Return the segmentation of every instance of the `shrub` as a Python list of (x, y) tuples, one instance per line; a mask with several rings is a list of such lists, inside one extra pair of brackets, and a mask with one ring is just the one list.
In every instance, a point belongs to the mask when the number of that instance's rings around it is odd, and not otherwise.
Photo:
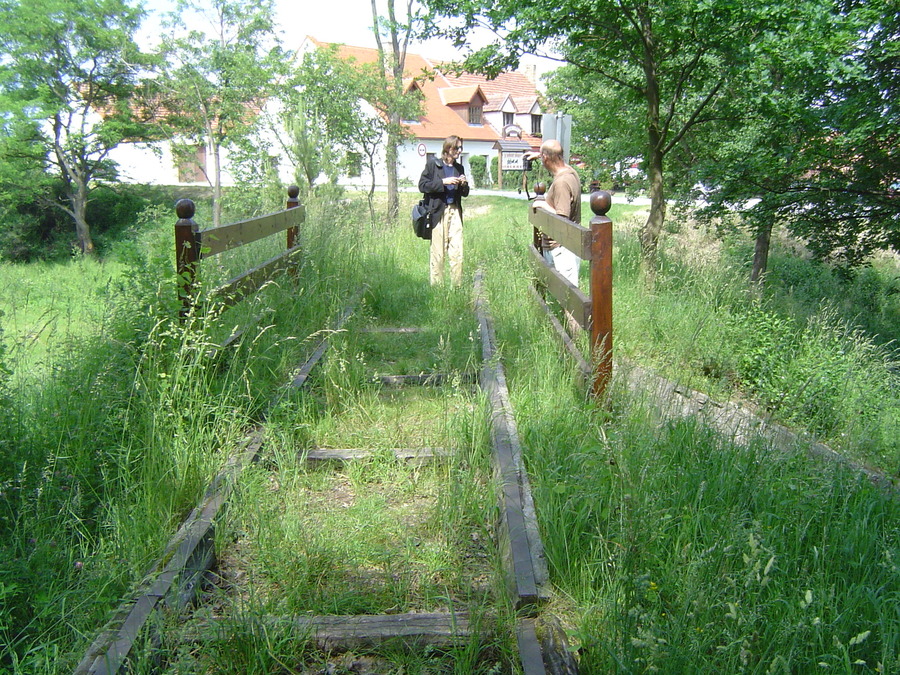
[(469, 164), (472, 182), (472, 185), (477, 188), (483, 188), (490, 187), (487, 183), (487, 161), (485, 156), (481, 155), (474, 155), (469, 158)]

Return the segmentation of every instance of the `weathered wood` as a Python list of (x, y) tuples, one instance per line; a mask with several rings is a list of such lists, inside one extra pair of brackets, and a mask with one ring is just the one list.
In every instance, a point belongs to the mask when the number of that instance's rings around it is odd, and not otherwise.
[[(297, 370), (290, 383), (290, 387), (297, 388), (304, 386), (313, 369), (318, 363), (324, 355), (330, 345), (330, 341), (327, 337), (322, 339), (313, 353), (301, 367)], [(339, 331), (347, 320), (353, 313), (357, 304), (368, 287), (364, 286), (358, 289), (329, 332), (332, 333)]]
[(539, 634), (545, 669), (549, 675), (578, 675), (578, 666), (573, 654), (569, 647), (565, 633), (555, 617), (544, 614), (536, 620), (536, 628)]
[(208, 570), (214, 557), (214, 522), (231, 491), (236, 477), (245, 466), (254, 461), (263, 442), (262, 431), (256, 430), (245, 438), (244, 443), (229, 458), (225, 466), (213, 481), (202, 499), (169, 542), (163, 554), (138, 588), (134, 598), (122, 604), (92, 644), (75, 670), (75, 675), (102, 675), (118, 673), (125, 665), (134, 644), (161, 602), (178, 610), (184, 608), (192, 599), (197, 589), (200, 576)]
[(509, 399), (503, 366), (497, 357), (496, 341), (483, 290), (480, 270), (476, 277), (476, 311), (480, 328), (483, 366), (481, 382), (482, 389), (487, 393), (491, 406), (491, 433), (493, 444), (492, 462), (496, 478), (500, 485), (501, 506), (499, 531), (501, 552), (507, 571), (507, 579), (518, 610), (532, 612), (549, 597), (548, 574), (528, 477), (524, 466), (518, 434)]
[[(300, 207), (299, 194), (299, 186), (295, 185), (288, 186), (288, 197), (286, 205), (286, 209), (294, 209)], [(286, 249), (294, 249), (297, 244), (298, 227), (294, 225), (287, 229), (286, 234)]]
[(531, 263), (539, 283), (543, 285), (582, 328), (588, 330), (591, 320), (591, 299), (559, 273), (556, 269), (552, 268), (538, 251), (532, 247), (529, 247)]
[(624, 379), (630, 391), (649, 397), (663, 419), (674, 419), (694, 417), (711, 427), (737, 445), (746, 446), (755, 440), (764, 440), (772, 447), (784, 452), (801, 451), (818, 458), (842, 465), (860, 474), (874, 485), (896, 496), (900, 496), (900, 486), (887, 477), (869, 469), (841, 455), (828, 446), (817, 442), (809, 435), (797, 433), (782, 425), (763, 418), (733, 402), (718, 402), (703, 393), (675, 383), (624, 359), (618, 359), (616, 367), (624, 373)]
[(531, 206), (529, 210), (529, 222), (538, 230), (551, 239), (556, 241), (582, 259), (590, 258), (591, 246), (591, 231), (577, 223), (566, 218), (537, 207)]
[(546, 675), (545, 665), (543, 660), (541, 646), (537, 637), (533, 619), (524, 618), (517, 620), (516, 632), (517, 646), (523, 675)]
[(199, 229), (193, 218), (195, 211), (195, 204), (190, 199), (182, 199), (177, 202), (175, 207), (178, 218), (175, 227), (175, 242), (176, 272), (178, 276), (182, 306), (180, 313), (182, 318), (186, 317), (192, 307), (196, 277), (196, 270), (200, 257), (200, 241), (198, 233)]
[(449, 454), (446, 448), (430, 447), (420, 448), (393, 448), (384, 450), (362, 449), (341, 449), (317, 448), (305, 450), (300, 453), (301, 457), (309, 462), (332, 461), (351, 461), (369, 458), (383, 452), (390, 452), (399, 460), (415, 463), (425, 464), (433, 461), (437, 458), (447, 457)]
[(591, 208), (595, 214), (590, 222), (591, 242), (590, 268), (591, 322), (591, 345), (592, 359), (595, 364), (595, 373), (592, 385), (592, 392), (595, 398), (600, 398), (604, 395), (612, 373), (613, 330), (612, 289), (612, 222), (606, 215), (611, 205), (611, 197), (608, 192), (601, 191), (592, 193), (590, 200)]
[(210, 292), (210, 301), (220, 302), (229, 308), (246, 297), (256, 292), (278, 272), (290, 268), (289, 258), (299, 251), (299, 246), (282, 253), (231, 279)]
[(547, 303), (533, 287), (529, 287), (530, 292), (534, 300), (546, 315), (551, 324), (557, 337), (562, 345), (574, 360), (576, 364), (582, 385), (586, 385), (590, 383), (593, 377), (593, 374), (591, 366), (580, 351), (572, 338), (556, 317)]
[[(298, 640), (307, 640), (315, 644), (318, 649), (329, 652), (340, 652), (374, 647), (393, 642), (410, 647), (430, 647), (447, 648), (467, 643), (477, 634), (488, 640), (493, 637), (495, 619), (481, 615), (476, 622), (468, 613), (414, 613), (383, 615), (368, 615), (289, 617), (265, 617), (259, 621), (268, 628), (279, 629), (292, 632)], [(215, 619), (198, 626), (193, 626), (182, 632), (181, 637), (185, 642), (209, 642), (227, 634), (229, 623), (227, 619)]]
[(305, 219), (305, 209), (301, 204), (291, 209), (277, 212), (254, 218), (200, 231), (199, 235), (201, 243), (201, 257), (205, 259), (234, 248), (242, 246), (301, 224)]
[(188, 199), (181, 200), (175, 205), (179, 219), (175, 227), (176, 249), (176, 266), (180, 281), (182, 308), (180, 314), (183, 319), (187, 316), (193, 305), (201, 260), (227, 250), (262, 238), (286, 229), (288, 245), (287, 251), (233, 278), (209, 294), (210, 299), (217, 299), (228, 308), (260, 288), (280, 266), (281, 262), (298, 251), (300, 246), (293, 246), (298, 224), (305, 220), (305, 210), (296, 198), (300, 189), (292, 185), (288, 190), (288, 209), (261, 217), (200, 231), (192, 219), (195, 211), (194, 203)]
[(463, 384), (478, 384), (478, 373), (466, 372), (464, 371), (457, 374), (431, 373), (425, 373), (414, 375), (385, 375), (377, 376), (376, 381), (383, 385), (389, 387), (418, 386), (442, 386), (448, 383), (457, 381)]
[(424, 332), (422, 328), (418, 327), (409, 327), (371, 326), (369, 327), (363, 327), (359, 329), (359, 332), (364, 333), (373, 333), (378, 334), (380, 333), (391, 334), (395, 333), (400, 334), (405, 334), (420, 333)]

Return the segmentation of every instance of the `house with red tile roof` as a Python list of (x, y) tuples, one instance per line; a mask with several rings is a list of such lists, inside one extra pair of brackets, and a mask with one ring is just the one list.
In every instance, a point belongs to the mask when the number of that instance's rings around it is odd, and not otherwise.
[[(477, 156), (485, 157), (489, 179), (502, 185), (504, 165), (507, 171), (521, 168), (521, 154), (526, 149), (538, 149), (541, 142), (542, 109), (533, 76), (518, 72), (506, 72), (491, 80), (479, 75), (465, 73), (457, 74), (446, 64), (412, 53), (407, 53), (405, 62), (406, 86), (422, 91), (424, 112), (419, 119), (402, 122), (411, 135), (398, 150), (398, 179), (416, 185), (427, 158), (440, 154), (444, 139), (454, 134), (463, 139), (464, 151), (460, 161), (470, 173), (470, 158)], [(207, 184), (207, 166), (212, 160), (207, 148), (199, 144), (189, 158), (173, 153), (172, 142), (164, 141), (147, 146), (123, 144), (114, 150), (111, 158), (119, 164), (121, 179), (131, 182), (173, 185), (192, 185)], [(338, 56), (364, 64), (377, 61), (377, 49), (338, 44)], [(293, 182), (295, 170), (285, 157), (273, 157), (285, 182)], [(297, 51), (298, 60), (310, 51), (329, 46), (308, 36)], [(362, 170), (360, 176), (342, 176), (341, 183), (368, 187), (372, 178)], [(230, 171), (227, 149), (222, 152), (222, 185), (234, 185), (234, 179)], [(387, 174), (382, 157), (380, 165), (376, 166), (375, 183), (385, 185)], [(254, 115), (265, 115), (271, 101), (254, 107)], [(492, 161), (495, 157), (498, 175), (492, 177)], [(516, 172), (514, 180), (506, 179), (507, 185), (516, 183), (521, 175)]]
[[(479, 75), (467, 73), (457, 74), (441, 61), (433, 61), (421, 55), (407, 52), (405, 63), (405, 71), (409, 84), (419, 89), (423, 97), (423, 115), (417, 120), (404, 120), (404, 126), (411, 136), (400, 148), (398, 154), (398, 177), (416, 184), (427, 157), (440, 154), (444, 139), (454, 134), (463, 139), (464, 149), (461, 161), (468, 172), (470, 158), (479, 155), (485, 157), (489, 173), (494, 157), (501, 173), (504, 164), (515, 167), (524, 149), (538, 149), (541, 142), (541, 123), (543, 114), (536, 85), (532, 77), (520, 72), (506, 72), (491, 80)], [(343, 45), (337, 45), (338, 57), (364, 64), (376, 62), (378, 56), (377, 49)], [(298, 53), (299, 58), (309, 51), (329, 46), (307, 36)]]

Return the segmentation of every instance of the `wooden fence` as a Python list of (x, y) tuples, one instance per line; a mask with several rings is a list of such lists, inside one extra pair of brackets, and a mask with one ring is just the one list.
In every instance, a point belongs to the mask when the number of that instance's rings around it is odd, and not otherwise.
[(297, 242), (298, 228), (305, 220), (305, 210), (298, 200), (299, 190), (298, 186), (289, 186), (286, 210), (201, 231), (193, 219), (196, 205), (189, 199), (183, 199), (177, 202), (175, 209), (179, 219), (175, 227), (176, 268), (180, 282), (180, 291), (183, 305), (181, 312), (182, 318), (187, 316), (195, 301), (201, 261), (221, 253), (281, 232), (286, 230), (286, 251), (230, 279), (210, 292), (208, 299), (230, 306), (256, 291), (279, 269), (283, 269), (289, 257), (301, 248)]
[[(551, 294), (579, 327), (589, 332), (590, 346), (590, 364), (585, 360), (569, 334), (555, 318), (543, 300), (543, 296), (536, 293), (536, 297), (547, 312), (568, 351), (575, 357), (584, 376), (590, 381), (593, 395), (598, 398), (603, 395), (612, 373), (612, 221), (606, 216), (611, 206), (611, 195), (603, 190), (591, 193), (590, 206), (593, 213), (589, 228), (532, 205), (529, 214), (529, 222), (534, 226), (534, 243), (530, 249), (532, 261), (540, 289)], [(541, 232), (591, 264), (587, 295), (566, 279), (543, 258)], [(544, 199), (545, 186), (535, 185), (536, 201)]]

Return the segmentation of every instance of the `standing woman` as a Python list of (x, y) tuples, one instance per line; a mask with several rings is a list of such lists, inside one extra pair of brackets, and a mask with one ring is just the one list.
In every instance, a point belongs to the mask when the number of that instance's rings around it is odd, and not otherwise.
[(428, 161), (419, 181), (419, 191), (425, 194), (428, 209), (433, 213), (432, 219), (435, 224), (432, 230), (430, 253), (430, 281), (432, 285), (443, 282), (445, 259), (449, 262), (451, 282), (456, 286), (461, 285), (462, 277), (463, 246), (461, 198), (469, 195), (469, 186), (462, 166), (459, 161), (463, 148), (462, 140), (457, 135), (451, 135), (444, 141), (441, 158), (436, 157)]

